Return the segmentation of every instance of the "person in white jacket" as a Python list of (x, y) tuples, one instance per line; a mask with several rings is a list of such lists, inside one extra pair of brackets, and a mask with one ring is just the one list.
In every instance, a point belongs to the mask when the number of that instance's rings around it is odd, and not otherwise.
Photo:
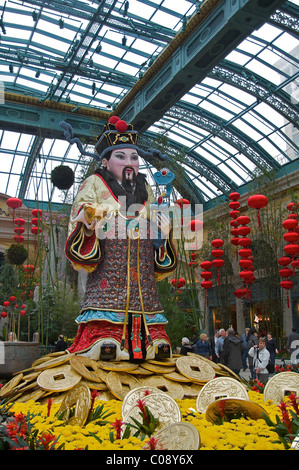
[(264, 338), (260, 338), (258, 344), (254, 346), (250, 349), (248, 353), (253, 359), (253, 368), (257, 379), (261, 382), (265, 384), (267, 383), (269, 377), (269, 373), (267, 369), (268, 364), (270, 359), (270, 354), (266, 347), (266, 342)]

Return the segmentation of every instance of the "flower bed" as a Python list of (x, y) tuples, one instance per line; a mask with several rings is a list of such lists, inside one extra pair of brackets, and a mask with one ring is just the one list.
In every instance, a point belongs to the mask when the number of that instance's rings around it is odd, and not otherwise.
[[(56, 415), (61, 405), (52, 403), (50, 399), (47, 404), (41, 404), (31, 401), (25, 403), (1, 404), (0, 409), (0, 417), (5, 418), (0, 427), (0, 444), (2, 449), (12, 449), (20, 447), (24, 449), (69, 450), (111, 450), (115, 451), (124, 450), (141, 450), (145, 445), (148, 449), (159, 448), (159, 443), (147, 436), (143, 439), (136, 437), (120, 438), (121, 418), (121, 410), (122, 402), (117, 400), (101, 401), (100, 397), (94, 398), (93, 410), (87, 423), (83, 427), (68, 424)], [(298, 430), (298, 398), (285, 397), (285, 405), (279, 407), (271, 402), (264, 403), (263, 394), (258, 391), (249, 390), (249, 399), (263, 407), (268, 414), (272, 423), (262, 419), (256, 421), (249, 419), (242, 418), (223, 421), (221, 425), (213, 424), (205, 419), (205, 415), (196, 412), (196, 399), (176, 400), (181, 412), (182, 421), (191, 423), (199, 431), (201, 443), (200, 450), (282, 450), (291, 447), (279, 440), (279, 431), (277, 427), (283, 428), (285, 421), (287, 426), (284, 430), (284, 437), (290, 432), (290, 424), (284, 420), (289, 409), (289, 419), (294, 422), (293, 430)]]

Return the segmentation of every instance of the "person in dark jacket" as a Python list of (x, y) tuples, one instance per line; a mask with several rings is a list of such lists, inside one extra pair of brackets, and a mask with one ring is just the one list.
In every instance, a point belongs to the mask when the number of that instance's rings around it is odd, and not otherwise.
[(195, 348), (195, 353), (199, 355), (203, 356), (209, 359), (211, 359), (212, 355), (212, 351), (210, 342), (208, 340), (207, 334), (203, 333), (200, 335), (200, 339), (197, 342)]
[(56, 352), (65, 351), (67, 348), (68, 347), (66, 342), (64, 341), (64, 337), (63, 335), (59, 335), (58, 340), (54, 348), (54, 352)]
[(227, 335), (224, 341), (223, 348), (223, 364), (229, 368), (235, 373), (239, 375), (242, 364), (242, 339), (236, 336), (235, 332), (233, 328), (229, 328), (227, 331)]
[[(248, 352), (253, 346), (258, 345), (258, 334), (255, 328), (251, 328), (247, 336), (247, 346)], [(248, 355), (248, 360), (249, 368), (251, 373), (251, 377), (252, 379), (256, 379), (256, 374), (253, 365), (253, 359), (252, 357)]]
[(275, 366), (275, 354), (279, 353), (278, 352), (277, 347), (276, 340), (269, 331), (267, 334), (266, 341), (266, 347), (270, 354), (270, 359), (271, 363)]
[(185, 338), (182, 338), (182, 346), (180, 350), (180, 354), (183, 355), (187, 355), (188, 352), (192, 352), (192, 347), (190, 343), (190, 341), (187, 337), (183, 337)]

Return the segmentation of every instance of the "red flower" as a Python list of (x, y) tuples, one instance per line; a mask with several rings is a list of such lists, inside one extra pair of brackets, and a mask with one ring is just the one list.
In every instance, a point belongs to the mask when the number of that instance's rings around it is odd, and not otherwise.
[(22, 439), (26, 439), (27, 435), (27, 425), (25, 420), (25, 416), (21, 413), (17, 414), (15, 414), (14, 418), (6, 424), (6, 431), (9, 437), (16, 442), (18, 442), (17, 438), (18, 436), (22, 438)]
[(139, 408), (142, 413), (143, 417), (145, 421), (149, 426), (150, 423), (150, 419), (147, 413), (146, 406), (145, 407), (145, 402), (142, 400), (138, 400), (137, 404)]
[(280, 409), (282, 413), (282, 420), (284, 424), (285, 424), (287, 428), (289, 433), (292, 434), (292, 425), (287, 408), (285, 402), (281, 402), (278, 406)]
[(152, 437), (147, 441), (146, 442), (146, 447), (145, 445), (144, 450), (163, 450), (163, 446), (159, 443), (159, 439), (157, 439), (153, 437)]
[(43, 433), (42, 435), (38, 437), (38, 444), (42, 446), (44, 449), (45, 450), (54, 450), (54, 448), (56, 440), (56, 436), (49, 433)]
[(295, 393), (291, 393), (289, 396), (289, 398), (293, 407), (294, 411), (299, 415), (299, 397), (297, 397)]
[(112, 426), (115, 428), (116, 432), (116, 439), (121, 439), (121, 437), (122, 425), (124, 424), (120, 419), (116, 419), (114, 423), (112, 423)]

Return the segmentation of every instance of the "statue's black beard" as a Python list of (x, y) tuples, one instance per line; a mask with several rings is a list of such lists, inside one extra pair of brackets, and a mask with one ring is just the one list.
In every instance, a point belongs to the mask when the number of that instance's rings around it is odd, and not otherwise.
[(129, 208), (133, 204), (138, 204), (143, 205), (146, 201), (148, 199), (148, 195), (146, 187), (146, 178), (144, 174), (140, 173), (133, 175), (133, 184), (124, 177), (124, 171), (123, 173), (123, 177), (121, 186), (116, 179), (114, 175), (105, 168), (100, 168), (95, 171), (95, 173), (101, 176), (109, 187), (113, 193), (118, 199), (120, 195), (121, 196), (126, 196), (126, 207)]

